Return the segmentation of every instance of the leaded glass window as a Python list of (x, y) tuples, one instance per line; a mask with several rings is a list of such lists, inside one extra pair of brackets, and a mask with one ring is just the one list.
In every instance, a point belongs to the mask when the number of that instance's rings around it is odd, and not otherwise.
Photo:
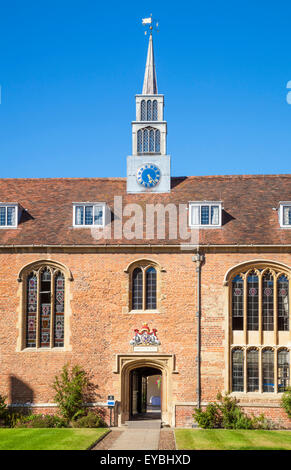
[(39, 348), (60, 347), (64, 347), (64, 326), (65, 304), (65, 278), (63, 273), (52, 267), (44, 266), (28, 274), (25, 279), (26, 285), (26, 335), (25, 346), (28, 348), (33, 347)]
[(149, 150), (149, 133), (148, 129), (144, 129), (143, 134), (143, 152), (148, 152)]
[(152, 104), (151, 100), (148, 100), (147, 103), (147, 121), (151, 121), (152, 119)]
[(142, 140), (143, 135), (142, 130), (138, 130), (137, 135), (137, 152), (141, 153), (142, 151), (142, 147), (143, 149), (142, 145), (143, 139)]
[(215, 226), (219, 227), (221, 224), (221, 213), (222, 209), (220, 203), (213, 204), (209, 203), (192, 202), (190, 205), (190, 225), (193, 227), (200, 227)]
[(151, 267), (146, 270), (146, 309), (156, 309), (157, 305), (156, 304), (156, 290), (157, 276), (156, 269), (152, 267)]
[(157, 121), (158, 119), (158, 105), (157, 100), (154, 100), (153, 103), (153, 112), (152, 119), (153, 121)]
[(244, 390), (244, 368), (243, 351), (240, 349), (234, 349), (232, 352), (232, 391), (237, 392), (243, 392)]
[(155, 140), (154, 131), (152, 128), (149, 132), (149, 150), (150, 152), (154, 152), (155, 150)]
[(206, 206), (202, 205), (201, 208), (201, 225), (209, 225), (209, 207), (207, 204)]
[(277, 281), (277, 286), (278, 308), (278, 331), (289, 331), (289, 281), (286, 275), (281, 275)]
[(146, 102), (147, 101), (143, 100), (141, 102), (141, 121), (145, 121), (146, 119)]
[(274, 284), (273, 275), (270, 273), (265, 273), (263, 276), (262, 284), (263, 292), (263, 297), (262, 295), (263, 301), (262, 305), (263, 325), (263, 330), (268, 331), (272, 331), (274, 328)]
[(232, 281), (232, 326), (233, 330), (243, 330), (243, 325), (244, 311), (243, 307), (244, 297), (244, 282), (241, 276), (237, 275)]
[(74, 225), (79, 227), (94, 226), (103, 226), (105, 222), (105, 204), (99, 203), (101, 204), (80, 203), (78, 204), (74, 204)]
[(282, 392), (286, 391), (289, 386), (290, 362), (289, 364), (289, 351), (286, 349), (282, 349), (278, 351), (278, 392)]
[(248, 330), (258, 330), (259, 310), (258, 311), (259, 303), (258, 301), (259, 297), (259, 283), (257, 274), (253, 271), (248, 275), (247, 282), (247, 326)]
[(251, 349), (247, 351), (247, 390), (248, 392), (252, 392), (259, 391), (259, 355), (258, 350), (254, 349)]
[(16, 227), (17, 225), (17, 206), (10, 205), (4, 206), (6, 205), (1, 205), (0, 208), (0, 227)]
[(160, 152), (160, 132), (161, 131), (157, 130), (155, 132), (155, 152)]
[(283, 225), (287, 225), (287, 226), (291, 225), (291, 205), (287, 206), (283, 206)]
[(156, 267), (141, 263), (141, 265), (133, 270), (130, 277), (131, 281), (131, 310), (140, 310), (144, 311), (149, 310), (157, 310), (157, 272)]
[(263, 382), (263, 392), (274, 392), (274, 351), (271, 349), (264, 349), (262, 353), (262, 360)]

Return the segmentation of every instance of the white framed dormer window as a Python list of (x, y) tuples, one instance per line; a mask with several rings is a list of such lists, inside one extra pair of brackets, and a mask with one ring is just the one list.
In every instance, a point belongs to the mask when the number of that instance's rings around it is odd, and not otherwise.
[(194, 228), (213, 227), (213, 228), (221, 226), (222, 214), (222, 202), (202, 201), (204, 202), (189, 202), (189, 226)]
[(287, 202), (281, 202), (280, 205), (279, 214), (279, 218), (280, 226), (283, 228), (291, 228), (291, 201)]
[(19, 212), (18, 208), (18, 204), (13, 203), (9, 204), (4, 203), (0, 203), (0, 229), (3, 228), (17, 228), (18, 224), (18, 216)]
[(101, 228), (105, 226), (105, 215), (106, 203), (100, 203), (94, 202), (96, 203), (85, 202), (87, 203), (73, 203), (73, 226), (76, 227), (101, 227)]

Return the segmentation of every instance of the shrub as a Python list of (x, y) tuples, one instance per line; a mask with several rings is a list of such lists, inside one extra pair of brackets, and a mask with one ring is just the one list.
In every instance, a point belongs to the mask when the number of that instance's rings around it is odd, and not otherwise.
[(291, 388), (288, 388), (284, 393), (282, 397), (282, 401), (281, 401), (283, 409), (284, 409), (290, 419), (291, 417)]
[(201, 428), (214, 428), (237, 429), (268, 429), (272, 427), (272, 423), (267, 420), (263, 414), (258, 417), (254, 416), (250, 417), (245, 414), (238, 405), (238, 401), (235, 397), (231, 397), (227, 394), (223, 397), (221, 393), (217, 393), (217, 398), (218, 402), (208, 404), (205, 411), (196, 408), (193, 416), (198, 424)]
[(104, 421), (101, 416), (100, 416), (94, 412), (90, 411), (87, 415), (81, 417), (74, 421), (72, 421), (72, 426), (76, 428), (93, 428), (106, 427), (106, 423)]
[(69, 367), (67, 363), (63, 368), (60, 377), (56, 376), (53, 387), (56, 392), (55, 399), (59, 407), (60, 412), (63, 418), (68, 422), (74, 419), (81, 414), (83, 414), (83, 409), (84, 395), (89, 386), (89, 380), (85, 371), (77, 365), (73, 367), (71, 371), (69, 371)]
[(6, 398), (8, 397), (0, 395), (0, 426), (5, 424), (6, 420), (7, 413), (7, 409)]
[(15, 426), (16, 427), (27, 428), (55, 428), (66, 427), (66, 421), (59, 417), (55, 415), (31, 415), (23, 417), (22, 417)]

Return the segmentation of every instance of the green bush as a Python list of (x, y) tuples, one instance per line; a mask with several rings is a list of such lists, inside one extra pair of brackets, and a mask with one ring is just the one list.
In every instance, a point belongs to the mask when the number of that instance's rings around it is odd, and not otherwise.
[(66, 421), (59, 417), (55, 415), (30, 415), (28, 416), (24, 416), (20, 419), (19, 420), (15, 426), (15, 427), (28, 428), (54, 428), (67, 427), (66, 422)]
[(60, 412), (63, 418), (68, 422), (73, 420), (78, 416), (83, 414), (83, 410), (84, 396), (90, 384), (87, 374), (83, 369), (76, 365), (69, 372), (69, 367), (67, 363), (63, 368), (60, 377), (56, 376), (53, 384), (53, 388), (56, 392), (55, 399), (59, 407)]
[(288, 388), (284, 393), (282, 397), (282, 401), (281, 401), (283, 409), (284, 409), (290, 419), (291, 417), (291, 388)]
[(268, 429), (272, 427), (272, 423), (267, 420), (263, 414), (258, 417), (254, 416), (250, 417), (245, 414), (238, 405), (238, 401), (235, 397), (231, 397), (227, 394), (223, 397), (221, 393), (217, 393), (217, 398), (218, 402), (211, 403), (207, 405), (205, 411), (195, 408), (193, 417), (200, 427), (206, 429), (214, 428), (237, 429)]
[(1, 426), (5, 425), (6, 421), (7, 413), (7, 406), (6, 401), (7, 397), (5, 396), (0, 395), (0, 426)]
[(100, 416), (94, 412), (90, 411), (87, 415), (81, 417), (76, 420), (72, 421), (72, 426), (76, 428), (93, 428), (106, 427), (106, 423), (104, 421), (101, 416)]

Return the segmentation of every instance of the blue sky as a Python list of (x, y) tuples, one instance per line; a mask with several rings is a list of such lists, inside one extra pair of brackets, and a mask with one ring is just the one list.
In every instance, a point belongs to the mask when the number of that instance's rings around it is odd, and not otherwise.
[(151, 14), (160, 21), (160, 32), (154, 36), (154, 43), (159, 93), (165, 94), (165, 117), (168, 122), (168, 152), (172, 157), (172, 176), (226, 174), (291, 173), (291, 105), (287, 103), (287, 84), (291, 77), (291, 37), (290, 32), (291, 4), (287, 1), (180, 1), (137, 1), (111, 2), (64, 0), (45, 2), (11, 0), (0, 5), (0, 82), (2, 94), (0, 109), (0, 177), (126, 177), (126, 156), (131, 153), (131, 122), (135, 117), (134, 95), (141, 92), (146, 57), (147, 41), (140, 19)]

